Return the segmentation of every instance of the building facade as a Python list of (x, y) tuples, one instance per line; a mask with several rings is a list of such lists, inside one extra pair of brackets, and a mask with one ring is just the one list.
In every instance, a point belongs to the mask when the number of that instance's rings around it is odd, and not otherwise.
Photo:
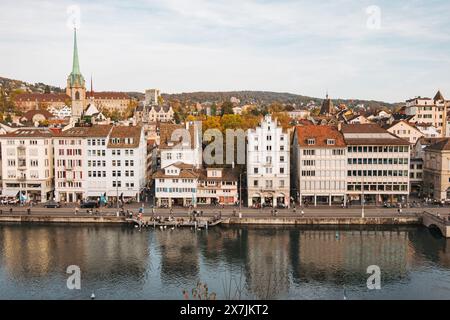
[(424, 179), (423, 177), (424, 185), (424, 196), (440, 201), (450, 200), (450, 139), (446, 138), (425, 148), (425, 155), (423, 171)]
[(45, 202), (53, 198), (53, 139), (54, 133), (48, 129), (43, 129), (31, 128), (29, 129), (20, 129), (0, 136), (2, 160), (3, 186), (2, 195), (6, 196), (15, 197), (21, 192), (26, 201), (41, 202)]
[(335, 128), (328, 126), (297, 126), (294, 134), (292, 146), (292, 164), (291, 177), (293, 193), (294, 198), (301, 204), (326, 205), (339, 205), (346, 202), (347, 184), (346, 185), (347, 164), (346, 145), (342, 134)]
[(122, 126), (96, 125), (89, 127), (74, 127), (64, 132), (60, 136), (55, 138), (55, 170), (56, 174), (55, 183), (56, 189), (55, 196), (58, 201), (75, 202), (87, 199), (96, 200), (106, 193), (107, 197), (114, 200), (118, 199), (125, 200), (129, 199), (140, 200), (140, 196), (146, 185), (147, 147), (142, 128), (135, 126)]
[(435, 127), (440, 137), (445, 137), (447, 130), (446, 125), (447, 127), (447, 115), (448, 101), (445, 100), (441, 92), (439, 90), (433, 99), (429, 98), (418, 97), (413, 99), (407, 100), (406, 103), (405, 113), (409, 116), (414, 116), (409, 122), (422, 123)]
[(185, 125), (161, 124), (160, 129), (160, 142), (161, 164), (161, 168), (163, 169), (172, 164), (180, 162), (194, 167), (198, 169), (202, 167), (202, 138), (201, 125), (196, 122), (187, 122)]
[(247, 170), (248, 204), (249, 207), (269, 206), (274, 207), (281, 205), (289, 207), (290, 203), (290, 150), (289, 137), (271, 116), (267, 114), (256, 129), (249, 129), (247, 133)]
[(369, 204), (379, 205), (385, 202), (394, 203), (404, 202), (408, 200), (409, 192), (409, 179), (410, 149), (409, 142), (395, 136), (378, 126), (373, 124), (367, 124), (365, 125), (342, 125), (341, 133), (342, 131), (347, 147), (347, 199), (349, 203), (354, 203), (361, 204), (363, 196), (365, 200), (364, 203)]

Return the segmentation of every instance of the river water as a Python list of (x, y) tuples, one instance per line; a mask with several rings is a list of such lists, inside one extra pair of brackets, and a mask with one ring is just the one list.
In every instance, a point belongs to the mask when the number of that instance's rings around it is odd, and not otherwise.
[[(130, 226), (80, 225), (28, 225), (9, 224), (0, 226), (0, 299), (88, 299), (93, 292), (98, 299), (183, 299), (183, 289), (190, 294), (199, 281), (207, 285), (210, 293), (214, 292), (219, 299), (343, 299), (344, 291), (347, 299), (450, 299), (450, 242), (424, 227), (328, 228), (269, 227), (218, 227), (200, 231), (188, 229), (166, 230), (145, 229), (141, 231)], [(78, 265), (81, 271), (81, 290), (67, 289), (67, 266)], [(367, 289), (367, 266), (378, 265), (381, 271), (381, 290)]]

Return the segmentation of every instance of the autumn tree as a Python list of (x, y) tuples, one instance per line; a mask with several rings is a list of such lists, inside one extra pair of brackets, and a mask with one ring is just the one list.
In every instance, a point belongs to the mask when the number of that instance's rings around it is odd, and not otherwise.
[(231, 102), (227, 101), (223, 103), (221, 107), (221, 115), (229, 114), (233, 114), (233, 104)]

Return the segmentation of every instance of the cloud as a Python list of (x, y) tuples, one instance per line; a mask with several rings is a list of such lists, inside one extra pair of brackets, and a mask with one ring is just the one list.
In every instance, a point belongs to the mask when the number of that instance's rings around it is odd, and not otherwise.
[(143, 90), (147, 87), (159, 87), (168, 92), (199, 90), (238, 90), (243, 89), (287, 91), (322, 97), (327, 88), (335, 97), (356, 97), (395, 101), (400, 101), (416, 95), (429, 95), (438, 88), (450, 90), (450, 80), (446, 77), (450, 64), (447, 52), (450, 48), (449, 21), (443, 13), (449, 12), (450, 4), (446, 1), (393, 1), (382, 0), (376, 1), (381, 13), (380, 30), (368, 29), (366, 8), (375, 4), (371, 1), (335, 0), (331, 1), (261, 0), (139, 0), (131, 2), (117, 1), (21, 1), (3, 0), (0, 15), (0, 49), (3, 58), (0, 62), (1, 75), (31, 81), (41, 81), (63, 86), (71, 67), (72, 34), (66, 25), (68, 6), (76, 4), (81, 8), (81, 27), (79, 33), (79, 46), (82, 72), (88, 77), (94, 73), (94, 84), (98, 90)]

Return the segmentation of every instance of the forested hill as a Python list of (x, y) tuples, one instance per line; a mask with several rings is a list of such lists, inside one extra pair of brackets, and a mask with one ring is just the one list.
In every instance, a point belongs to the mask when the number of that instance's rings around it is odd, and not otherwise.
[[(200, 103), (207, 102), (216, 103), (228, 101), (233, 97), (239, 99), (241, 104), (270, 104), (274, 102), (277, 102), (285, 104), (307, 105), (308, 103), (313, 102), (317, 105), (322, 103), (323, 98), (319, 98), (311, 97), (289, 93), (285, 93), (262, 91), (232, 91), (230, 92), (197, 92), (173, 94), (163, 94), (164, 100), (177, 100), (185, 102)], [(335, 99), (332, 97), (334, 103), (337, 104), (343, 103), (349, 106), (355, 106), (359, 104), (364, 104), (366, 108), (373, 108), (386, 107), (391, 109), (398, 105), (379, 101), (375, 101), (355, 99)]]

